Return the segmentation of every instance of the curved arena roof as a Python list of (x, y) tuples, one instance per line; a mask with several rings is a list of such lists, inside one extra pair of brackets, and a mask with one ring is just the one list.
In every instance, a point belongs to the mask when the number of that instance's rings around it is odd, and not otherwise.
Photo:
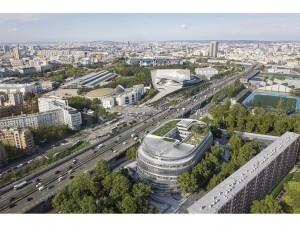
[(87, 93), (86, 96), (90, 98), (102, 97), (110, 95), (115, 94), (116, 90), (115, 92), (115, 89), (111, 88), (103, 88), (99, 89), (93, 90)]

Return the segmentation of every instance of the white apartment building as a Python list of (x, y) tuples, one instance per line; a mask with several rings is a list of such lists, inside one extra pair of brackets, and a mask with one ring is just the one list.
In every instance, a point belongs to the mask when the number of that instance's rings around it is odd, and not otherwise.
[(55, 98), (39, 98), (38, 101), (39, 112), (43, 112), (58, 111), (56, 110), (61, 111), (61, 117), (63, 118), (64, 124), (68, 125), (71, 129), (79, 129), (82, 123), (82, 120), (81, 113), (77, 111), (77, 110), (73, 108), (68, 106), (68, 101), (63, 99)]
[(26, 92), (33, 93), (40, 93), (38, 92), (42, 91), (42, 87), (40, 83), (30, 83), (28, 84), (0, 84), (0, 91), (4, 92), (8, 94), (11, 93), (22, 92), (24, 95)]
[(36, 128), (40, 126), (61, 125), (67, 125), (73, 130), (79, 129), (82, 123), (81, 113), (75, 109), (68, 106), (67, 100), (58, 100), (50, 98), (39, 98), (38, 102), (39, 108), (39, 113), (33, 114), (26, 114), (14, 117), (8, 117), (0, 119), (0, 129), (11, 127), (19, 127), (17, 128), (29, 127)]
[(18, 92), (14, 93), (10, 93), (8, 94), (9, 104), (14, 106), (21, 105), (22, 105), (24, 100), (23, 93), (21, 92)]

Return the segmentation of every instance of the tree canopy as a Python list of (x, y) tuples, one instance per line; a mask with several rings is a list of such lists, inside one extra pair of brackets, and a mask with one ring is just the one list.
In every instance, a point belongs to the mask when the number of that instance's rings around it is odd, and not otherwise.
[(283, 213), (283, 211), (282, 207), (278, 201), (273, 198), (273, 196), (269, 195), (267, 195), (266, 198), (259, 201), (257, 200), (253, 201), (253, 203), (251, 207), (251, 213), (259, 213), (257, 214), (264, 213)]
[(159, 208), (150, 208), (150, 200), (151, 186), (141, 183), (134, 184), (128, 176), (126, 170), (122, 170), (117, 172), (112, 171), (109, 165), (103, 160), (98, 162), (93, 174), (82, 174), (75, 176), (71, 183), (66, 187), (58, 191), (52, 201), (54, 208), (61, 213), (155, 213), (159, 212)]

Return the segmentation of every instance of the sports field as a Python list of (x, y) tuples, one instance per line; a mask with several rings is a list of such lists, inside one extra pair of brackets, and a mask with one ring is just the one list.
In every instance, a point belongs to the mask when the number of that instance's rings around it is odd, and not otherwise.
[(281, 110), (285, 112), (293, 112), (298, 110), (300, 110), (296, 108), (298, 107), (297, 99), (291, 97), (280, 95), (267, 95), (266, 93), (260, 94), (262, 93), (257, 93), (253, 92), (243, 103), (245, 105), (252, 108), (257, 107), (262, 107), (268, 109), (276, 109)]

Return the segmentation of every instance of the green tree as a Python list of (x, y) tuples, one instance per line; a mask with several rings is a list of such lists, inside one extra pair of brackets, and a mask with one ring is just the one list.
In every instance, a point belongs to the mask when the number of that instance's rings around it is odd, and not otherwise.
[(214, 155), (218, 160), (222, 160), (224, 153), (224, 148), (220, 146), (212, 146), (211, 149), (212, 155)]
[(95, 200), (90, 196), (85, 196), (87, 195), (83, 196), (79, 202), (80, 210), (79, 212), (82, 213), (97, 213), (97, 206)]
[(300, 213), (300, 182), (290, 181), (284, 186), (285, 192), (285, 193), (283, 197), (283, 201), (292, 208), (294, 213)]
[(265, 199), (259, 201), (257, 200), (253, 201), (253, 203), (251, 207), (251, 213), (283, 213), (283, 211), (282, 207), (278, 201), (273, 198), (273, 196), (269, 195), (267, 195)]
[(198, 191), (199, 188), (197, 180), (195, 175), (193, 174), (187, 173), (189, 172), (184, 172), (178, 177), (177, 181), (181, 187), (182, 191), (185, 193), (193, 193), (197, 191)]
[(129, 160), (135, 160), (136, 159), (136, 155), (138, 148), (137, 147), (133, 147), (129, 149), (126, 153), (126, 159)]
[(90, 108), (92, 107), (92, 101), (90, 99), (83, 97), (78, 96), (74, 96), (69, 98), (68, 97), (68, 102), (69, 106), (77, 109)]
[(115, 199), (121, 198), (128, 193), (129, 193), (132, 187), (132, 183), (130, 181), (126, 176), (120, 175), (119, 174), (115, 176), (112, 182), (112, 186), (111, 193), (112, 197)]
[(136, 213), (138, 207), (137, 206), (135, 199), (131, 195), (127, 194), (126, 194), (122, 200), (122, 202), (118, 205), (121, 207), (119, 207), (122, 213)]

